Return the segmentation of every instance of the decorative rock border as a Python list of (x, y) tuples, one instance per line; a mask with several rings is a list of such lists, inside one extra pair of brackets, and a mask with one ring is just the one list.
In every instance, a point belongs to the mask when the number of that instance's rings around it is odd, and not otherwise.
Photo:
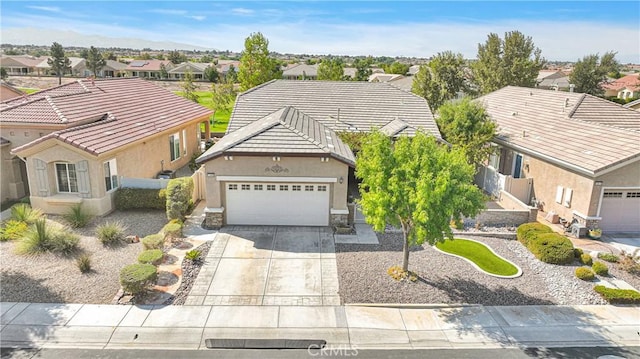
[(507, 276), (499, 275), (487, 272), (479, 267), (476, 263), (465, 257), (440, 250), (436, 245), (431, 246), (433, 249), (444, 254), (460, 258), (466, 261), (479, 271), (491, 276), (495, 277), (508, 279), (520, 277), (523, 273), (521, 268), (519, 266), (505, 258), (496, 253), (491, 247), (484, 243), (473, 239), (467, 238), (459, 237), (453, 239), (462, 239), (472, 241), (480, 244), (488, 248), (490, 252), (499, 258), (514, 266), (518, 271), (515, 275)]

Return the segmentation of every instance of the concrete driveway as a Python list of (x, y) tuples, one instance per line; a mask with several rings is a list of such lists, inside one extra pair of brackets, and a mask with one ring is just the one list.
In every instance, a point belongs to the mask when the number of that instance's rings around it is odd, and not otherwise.
[(334, 238), (330, 228), (306, 227), (244, 226), (230, 226), (216, 234), (210, 250), (185, 304), (192, 305), (339, 305), (337, 268), (335, 254)]

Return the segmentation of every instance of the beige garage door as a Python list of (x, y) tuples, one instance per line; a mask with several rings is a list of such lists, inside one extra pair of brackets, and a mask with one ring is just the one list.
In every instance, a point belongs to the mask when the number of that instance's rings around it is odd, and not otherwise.
[(230, 182), (225, 184), (227, 224), (258, 225), (289, 225), (312, 226), (327, 226), (329, 222), (329, 184), (305, 183), (254, 183)]
[(614, 232), (640, 232), (640, 189), (626, 190), (621, 190), (605, 189), (603, 196), (600, 213), (601, 220), (600, 225), (603, 231)]

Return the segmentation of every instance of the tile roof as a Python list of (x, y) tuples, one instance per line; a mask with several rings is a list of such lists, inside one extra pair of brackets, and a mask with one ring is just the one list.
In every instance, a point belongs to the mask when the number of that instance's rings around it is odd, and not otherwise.
[(619, 105), (590, 95), (509, 86), (476, 99), (486, 107), (487, 112), (499, 127), (496, 142), (515, 147), (526, 153), (551, 160), (558, 164), (588, 175), (597, 175), (608, 168), (640, 158), (640, 133), (629, 129), (634, 128), (640, 131), (640, 113), (632, 110), (626, 109)]
[(315, 81), (273, 80), (238, 95), (226, 133), (231, 133), (286, 106), (293, 106), (328, 127), (335, 131), (369, 131), (374, 127), (381, 127), (396, 119), (402, 120), (415, 129), (421, 129), (441, 139), (440, 133), (425, 99), (399, 89), (387, 83), (377, 83), (346, 81)]
[[(68, 58), (70, 62), (70, 66), (72, 69), (77, 67), (78, 66), (86, 63), (85, 59), (81, 57), (68, 57)], [(48, 63), (49, 58), (46, 58), (39, 63), (35, 66), (35, 67), (43, 69), (50, 69), (51, 67)]]
[(397, 78), (389, 81), (388, 83), (398, 88), (408, 92), (411, 92), (414, 78), (414, 76), (404, 76), (406, 77)]
[(104, 67), (110, 68), (116, 70), (124, 70), (127, 66), (127, 64), (122, 63), (118, 61), (112, 60), (106, 60), (106, 66)]
[(294, 107), (286, 106), (224, 137), (202, 155), (196, 162), (201, 163), (224, 154), (234, 154), (238, 153), (247, 154), (313, 154), (330, 156), (350, 165), (355, 166), (355, 158), (351, 150), (339, 137), (334, 131)]
[(314, 77), (317, 76), (318, 65), (296, 64), (295, 66), (289, 67), (284, 70), (282, 76), (310, 76)]
[(10, 106), (0, 109), (0, 123), (17, 123), (58, 124), (67, 128), (52, 133), (15, 149), (15, 153), (48, 139), (55, 138), (73, 145), (95, 155), (103, 153), (173, 128), (195, 119), (211, 115), (212, 111), (144, 80), (136, 78), (119, 78), (90, 81), (83, 80), (36, 93), (17, 100), (7, 102)]
[(18, 66), (31, 67), (35, 67), (44, 60), (46, 61), (49, 57), (35, 57), (28, 55), (18, 55), (16, 56), (4, 56), (0, 57), (0, 65), (14, 67)]
[(184, 62), (176, 66), (167, 72), (172, 73), (184, 73), (188, 71), (189, 70), (193, 71), (194, 70), (197, 72), (204, 72), (207, 68), (211, 66), (211, 64), (209, 63)]
[(609, 83), (603, 84), (602, 88), (616, 90), (620, 90), (626, 87), (635, 87), (640, 86), (640, 74), (636, 73), (634, 74), (626, 75)]
[(161, 64), (165, 66), (167, 70), (173, 66), (170, 61), (164, 60), (150, 59), (152, 60), (133, 60), (125, 69), (129, 71), (161, 71)]

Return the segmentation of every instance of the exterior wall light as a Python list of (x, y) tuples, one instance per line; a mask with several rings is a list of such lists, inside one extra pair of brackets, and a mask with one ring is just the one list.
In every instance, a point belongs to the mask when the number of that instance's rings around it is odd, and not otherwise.
[(344, 180), (345, 179), (341, 176), (339, 179), (339, 183), (342, 184), (343, 184)]

